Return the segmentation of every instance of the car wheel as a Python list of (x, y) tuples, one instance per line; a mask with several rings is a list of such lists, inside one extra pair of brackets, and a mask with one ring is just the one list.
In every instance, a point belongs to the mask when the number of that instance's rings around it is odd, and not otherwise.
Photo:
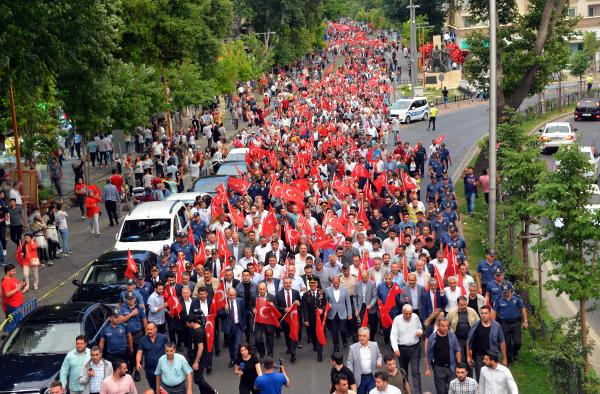
[(422, 121), (427, 121), (429, 117), (428, 113), (426, 111), (425, 114), (424, 114), (422, 119), (424, 120)]
[(411, 120), (410, 116), (406, 116), (405, 121), (406, 124), (410, 124)]

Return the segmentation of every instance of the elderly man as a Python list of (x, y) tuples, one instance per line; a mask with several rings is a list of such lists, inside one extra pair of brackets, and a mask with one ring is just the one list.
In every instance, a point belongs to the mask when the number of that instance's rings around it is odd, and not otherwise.
[(402, 288), (404, 295), (408, 300), (408, 301), (413, 308), (413, 312), (418, 316), (420, 311), (421, 303), (422, 298), (425, 291), (424, 287), (418, 284), (416, 275), (413, 273), (408, 274), (408, 284)]
[(369, 322), (370, 334), (370, 340), (373, 341), (378, 328), (377, 308), (375, 307), (377, 302), (377, 292), (375, 284), (369, 279), (369, 275), (367, 271), (361, 271), (360, 281), (356, 284), (355, 291), (355, 295), (352, 300), (354, 308), (355, 317), (358, 323), (365, 318), (365, 312)]
[(327, 323), (333, 339), (334, 351), (335, 352), (339, 351), (339, 337), (341, 337), (344, 347), (347, 347), (347, 321), (352, 318), (352, 309), (348, 290), (340, 286), (340, 277), (337, 276), (332, 278), (332, 286), (324, 291), (331, 308), (327, 316)]
[(358, 331), (358, 335), (359, 341), (350, 346), (347, 364), (348, 368), (352, 371), (358, 388), (357, 391), (358, 394), (367, 394), (375, 387), (375, 383), (373, 375), (376, 369), (382, 367), (382, 357), (377, 342), (369, 341), (370, 335), (370, 330), (366, 327), (361, 327)]
[(420, 339), (423, 334), (422, 326), (418, 316), (413, 313), (413, 307), (409, 304), (405, 304), (402, 309), (402, 314), (395, 317), (391, 327), (390, 338), (390, 343), (395, 354), (399, 359), (399, 363), (401, 368), (408, 373), (410, 364), (412, 379), (412, 383), (415, 393), (421, 393), (421, 380), (419, 367), (421, 350), (420, 343)]
[(230, 288), (227, 292), (227, 301), (224, 308), (219, 311), (219, 315), (222, 320), (221, 327), (228, 345), (230, 358), (229, 368), (233, 367), (242, 341), (242, 337), (246, 327), (246, 313), (244, 300), (237, 298), (236, 290), (234, 288)]
[(83, 386), (82, 394), (88, 394), (99, 393), (102, 382), (105, 378), (113, 374), (113, 365), (108, 361), (103, 359), (100, 349), (96, 346), (93, 346), (90, 352), (91, 358), (82, 367), (79, 378), (79, 384)]
[[(281, 281), (283, 282), (282, 289), (277, 292), (276, 299), (276, 304), (279, 311), (282, 315), (289, 313), (291, 308), (295, 305), (298, 307), (299, 321), (302, 321), (301, 316), (300, 300), (301, 298), (300, 293), (296, 290), (292, 288), (292, 280), (289, 278), (285, 278)], [(296, 360), (296, 348), (298, 343), (290, 337), (291, 326), (283, 319), (281, 323), (285, 338), (287, 351), (291, 356), (291, 361), (293, 364)], [(297, 331), (300, 333), (301, 329)]]

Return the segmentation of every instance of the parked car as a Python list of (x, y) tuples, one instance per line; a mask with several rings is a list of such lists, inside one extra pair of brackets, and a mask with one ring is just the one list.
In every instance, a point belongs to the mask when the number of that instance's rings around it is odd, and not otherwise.
[(560, 146), (573, 144), (577, 138), (576, 132), (577, 128), (572, 128), (569, 122), (553, 122), (551, 123), (547, 123), (544, 128), (539, 130), (542, 150), (542, 152), (551, 150), (556, 151)]
[[(121, 291), (125, 290), (127, 278), (125, 276), (128, 255), (128, 251), (111, 251), (101, 255), (95, 260), (91, 264), (81, 280), (74, 278), (72, 282), (77, 288), (71, 298), (71, 302), (101, 302), (107, 304), (115, 304), (119, 302), (119, 296)], [(142, 250), (132, 250), (131, 253), (138, 266), (138, 272), (142, 273), (145, 277), (150, 278), (151, 267), (158, 265), (158, 255), (154, 252)]]
[(219, 184), (223, 184), (226, 188), (228, 182), (229, 176), (220, 176), (214, 175), (196, 179), (192, 184), (188, 190), (188, 192), (202, 193), (206, 193), (212, 196), (216, 195), (215, 189)]
[[(589, 203), (584, 207), (590, 214), (594, 214), (596, 211), (600, 209), (600, 187), (596, 184), (591, 184), (591, 195)], [(564, 224), (562, 218), (556, 218), (553, 225), (557, 228), (562, 228)], [(596, 223), (595, 222), (596, 226), (600, 226), (600, 223)]]
[[(580, 146), (580, 152), (583, 157), (588, 160), (592, 167), (592, 170), (586, 173), (585, 172), (585, 176), (592, 177), (597, 177), (600, 173), (600, 158), (595, 148), (591, 146)], [(560, 166), (560, 161), (556, 159), (555, 164), (557, 170)]]
[(230, 150), (225, 159), (224, 162), (230, 162), (245, 161), (246, 153), (248, 152), (248, 148), (235, 148)]
[(183, 193), (178, 193), (172, 194), (168, 197), (167, 197), (166, 201), (180, 201), (185, 204), (193, 205), (195, 202), (197, 197), (200, 196), (202, 200), (206, 202), (207, 206), (211, 206), (210, 205), (212, 198), (209, 193), (185, 192)]
[(187, 220), (185, 212), (186, 209), (183, 203), (179, 201), (150, 201), (136, 206), (124, 219), (120, 229), (116, 235), (116, 242), (113, 250), (125, 251), (131, 249), (152, 251), (156, 253), (160, 253), (164, 244), (171, 244), (176, 241), (176, 237), (177, 233), (183, 231), (187, 224)]
[(39, 394), (48, 394), (51, 381), (58, 380), (62, 363), (67, 353), (75, 347), (75, 338), (79, 335), (85, 335), (89, 342), (88, 346), (98, 345), (101, 329), (107, 324), (110, 310), (106, 305), (87, 303), (71, 303), (40, 306), (28, 315), (7, 338), (0, 351), (0, 365), (3, 371), (0, 375), (0, 393)]
[(402, 98), (397, 100), (390, 108), (390, 117), (397, 117), (401, 120), (399, 121), (407, 124), (415, 120), (428, 120), (429, 114), (429, 104), (426, 97), (415, 97), (413, 98)]
[(586, 99), (578, 102), (574, 111), (574, 121), (587, 120), (600, 120), (600, 100), (592, 99)]

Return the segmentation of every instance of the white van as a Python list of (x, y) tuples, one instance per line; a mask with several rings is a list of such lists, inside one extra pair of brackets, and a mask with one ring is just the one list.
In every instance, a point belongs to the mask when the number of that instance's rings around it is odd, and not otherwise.
[(427, 98), (423, 97), (416, 97), (412, 98), (402, 98), (397, 100), (390, 108), (390, 118), (398, 117), (401, 123), (409, 123), (415, 120), (423, 120), (427, 121), (429, 116), (429, 104)]
[(147, 250), (159, 254), (161, 253), (163, 245), (168, 244), (170, 245), (176, 241), (177, 233), (182, 231), (186, 228), (187, 222), (184, 203), (180, 201), (152, 201), (150, 202), (145, 202), (137, 206), (124, 219), (120, 229), (116, 235), (116, 242), (113, 250)]

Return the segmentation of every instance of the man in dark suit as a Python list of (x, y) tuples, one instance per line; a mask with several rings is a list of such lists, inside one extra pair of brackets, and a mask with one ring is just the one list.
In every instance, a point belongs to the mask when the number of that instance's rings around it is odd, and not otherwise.
[[(255, 321), (254, 328), (255, 343), (261, 359), (264, 358), (265, 354), (269, 357), (273, 357), (275, 326), (261, 323), (256, 323)], [(254, 301), (253, 309), (253, 313), (255, 317), (262, 312), (256, 307), (260, 300), (264, 300), (264, 302), (274, 306), (276, 302), (276, 297), (273, 295), (268, 293), (266, 283), (259, 283), (258, 288), (258, 293)]]
[(411, 272), (408, 276), (408, 284), (402, 287), (405, 296), (413, 308), (413, 313), (420, 317), (420, 311), (422, 306), (421, 301), (425, 292), (425, 290), (423, 286), (417, 284), (417, 275)]
[(267, 288), (267, 292), (272, 295), (275, 296), (280, 289), (280, 279), (275, 277), (274, 276), (273, 270), (267, 267), (264, 271), (264, 279), (259, 283), (262, 283), (266, 284)]
[(325, 295), (323, 291), (317, 287), (317, 281), (313, 279), (313, 280), (309, 282), (310, 290), (304, 293), (302, 297), (302, 301), (304, 324), (308, 329), (309, 336), (313, 347), (313, 351), (316, 351), (318, 355), (318, 361), (322, 361), (322, 345), (318, 342), (316, 332), (316, 317), (317, 311), (323, 314), (327, 303)]
[(230, 252), (227, 254), (234, 257), (236, 262), (238, 262), (240, 258), (244, 257), (243, 256), (243, 252), (246, 246), (245, 244), (241, 243), (239, 239), (239, 235), (237, 233), (233, 233), (232, 236), (232, 240), (230, 244), (228, 244), (228, 251)]
[(253, 335), (252, 328), (252, 317), (253, 300), (255, 299), (257, 292), (257, 286), (251, 280), (251, 273), (249, 270), (245, 269), (242, 274), (242, 281), (236, 286), (236, 290), (237, 296), (243, 300), (246, 314), (245, 319), (245, 329), (246, 341), (253, 344), (252, 335)]
[(233, 367), (242, 342), (243, 335), (246, 328), (246, 312), (244, 306), (244, 301), (236, 297), (236, 291), (234, 288), (230, 288), (227, 292), (227, 301), (224, 309), (219, 310), (219, 317), (221, 318), (222, 330), (225, 336), (229, 349), (230, 362), (229, 363), (229, 368)]
[(265, 258), (265, 262), (268, 262), (270, 256), (275, 256), (276, 258), (277, 263), (282, 264), (284, 264), (286, 260), (287, 254), (288, 254), (286, 250), (280, 250), (278, 241), (273, 241), (272, 240), (271, 245), (272, 250), (266, 253)]
[[(209, 287), (203, 286), (197, 289), (198, 298), (197, 299), (201, 314), (206, 317), (210, 314), (212, 304), (214, 296), (215, 295), (209, 290), (213, 290)], [(206, 362), (207, 374), (211, 374), (212, 370), (213, 353), (218, 356), (220, 352), (220, 323), (217, 318), (214, 327), (214, 334), (213, 351), (206, 354)], [(211, 293), (213, 296), (210, 296)]]
[(317, 287), (321, 289), (321, 285), (320, 278), (314, 275), (313, 274), (313, 266), (311, 265), (306, 265), (304, 268), (304, 273), (301, 277), (305, 287), (306, 287), (307, 290), (309, 287), (309, 281), (314, 278), (317, 282)]
[(432, 277), (429, 281), (429, 291), (424, 292), (421, 301), (419, 308), (421, 313), (420, 317), (422, 321), (426, 320), (431, 313), (435, 309), (440, 309), (445, 310), (447, 302), (447, 298), (445, 294), (438, 288), (438, 284), (436, 279)]
[(369, 311), (367, 313), (369, 325), (370, 336), (370, 340), (374, 341), (375, 334), (377, 333), (378, 322), (377, 311), (377, 291), (374, 283), (370, 280), (368, 271), (365, 270), (361, 271), (360, 280), (356, 285), (353, 300), (355, 315), (357, 322), (363, 320), (365, 316), (365, 311)]
[[(283, 282), (282, 289), (277, 292), (276, 299), (276, 304), (281, 314), (284, 315), (289, 312), (290, 308), (295, 304), (298, 305), (299, 322), (302, 322), (301, 315), (302, 310), (300, 307), (300, 295), (299, 291), (292, 289), (292, 282), (290, 278), (285, 278), (281, 281)], [(290, 338), (290, 325), (283, 319), (281, 323), (285, 338), (286, 341), (287, 353), (291, 355), (291, 361), (293, 364), (296, 360), (296, 350), (298, 343), (294, 340)], [(299, 331), (301, 331), (300, 327)]]
[(222, 267), (222, 263), (219, 258), (217, 252), (218, 254), (217, 249), (212, 249), (210, 258), (208, 258), (203, 266), (204, 271), (210, 271), (213, 277), (218, 278), (220, 274)]
[(233, 275), (233, 270), (229, 268), (226, 268), (223, 279), (224, 287), (225, 291), (226, 291), (230, 288), (234, 288), (235, 290), (240, 282), (239, 280), (234, 278)]
[(198, 299), (191, 297), (191, 290), (187, 287), (182, 287), (181, 292), (180, 303), (182, 307), (179, 318), (175, 319), (175, 328), (177, 335), (177, 347), (180, 348), (182, 344), (189, 349), (190, 343), (189, 331), (186, 326), (187, 318), (190, 314), (200, 314), (200, 305)]

